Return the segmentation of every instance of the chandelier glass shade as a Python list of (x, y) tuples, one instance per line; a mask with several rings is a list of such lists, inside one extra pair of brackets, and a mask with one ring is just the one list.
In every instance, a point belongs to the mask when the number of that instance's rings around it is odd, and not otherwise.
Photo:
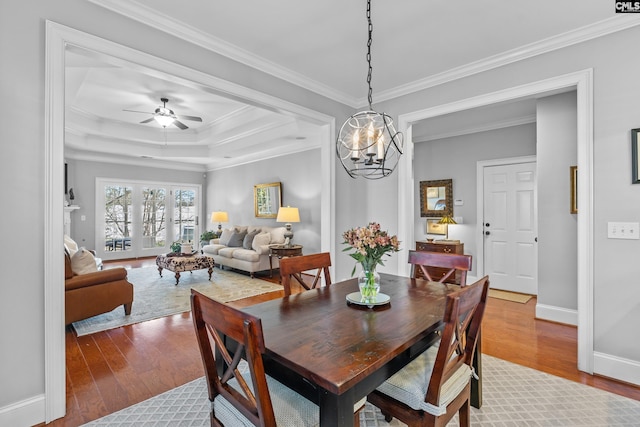
[(347, 173), (353, 178), (362, 177), (368, 179), (379, 179), (390, 175), (395, 169), (403, 152), (403, 134), (396, 131), (392, 118), (385, 113), (376, 112), (372, 106), (372, 93), (371, 78), (372, 74), (371, 51), (373, 26), (371, 18), (371, 1), (367, 0), (367, 7), (368, 35), (367, 52), (368, 73), (367, 77), (369, 110), (359, 112), (349, 117), (342, 126), (336, 140), (336, 153)]

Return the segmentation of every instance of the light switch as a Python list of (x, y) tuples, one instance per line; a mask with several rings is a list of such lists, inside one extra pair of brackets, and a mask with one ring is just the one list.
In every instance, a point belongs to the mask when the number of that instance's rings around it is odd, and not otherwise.
[(608, 222), (608, 238), (613, 239), (640, 239), (639, 222)]

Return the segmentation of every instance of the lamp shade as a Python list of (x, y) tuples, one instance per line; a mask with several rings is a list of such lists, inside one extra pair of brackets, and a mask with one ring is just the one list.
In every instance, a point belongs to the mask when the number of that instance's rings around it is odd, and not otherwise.
[(278, 222), (292, 223), (293, 222), (300, 222), (299, 212), (298, 208), (292, 207), (286, 206), (288, 207), (281, 207), (279, 208), (276, 220)]
[(438, 222), (438, 224), (457, 224), (457, 223), (451, 216), (447, 215), (444, 215)]
[(217, 222), (219, 223), (224, 222), (228, 222), (228, 213), (223, 211), (213, 211), (211, 217), (211, 222)]

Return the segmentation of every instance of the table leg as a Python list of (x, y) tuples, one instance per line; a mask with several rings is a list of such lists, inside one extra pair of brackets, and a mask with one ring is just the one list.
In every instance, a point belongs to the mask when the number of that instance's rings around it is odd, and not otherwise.
[(319, 403), (320, 415), (320, 427), (345, 427), (354, 425), (354, 407), (353, 390), (350, 390), (341, 395), (336, 395), (325, 390), (320, 390), (320, 399)]
[(162, 273), (163, 267), (158, 266), (158, 269), (160, 277), (162, 277)]
[(272, 258), (272, 256), (273, 255), (269, 254), (270, 271), (270, 276), (272, 279), (273, 275)]
[(179, 272), (175, 272), (176, 283), (175, 285), (177, 286), (179, 282), (180, 274)]
[(208, 269), (209, 281), (211, 281), (212, 274), (213, 270), (213, 267), (209, 267)]

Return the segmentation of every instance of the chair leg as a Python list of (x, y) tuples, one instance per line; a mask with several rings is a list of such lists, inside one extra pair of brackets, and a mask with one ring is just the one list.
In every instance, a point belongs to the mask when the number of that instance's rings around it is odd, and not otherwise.
[(460, 427), (469, 427), (470, 425), (470, 402), (471, 401), (467, 400), (466, 401), (459, 410), (459, 423)]

